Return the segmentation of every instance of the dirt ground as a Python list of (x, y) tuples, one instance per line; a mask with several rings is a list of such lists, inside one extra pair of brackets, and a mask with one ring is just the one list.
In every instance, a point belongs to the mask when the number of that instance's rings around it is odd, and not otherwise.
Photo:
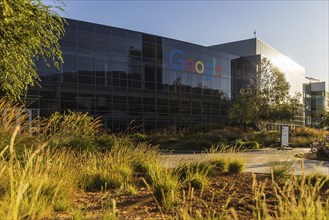
[(306, 153), (304, 158), (307, 159), (311, 160), (324, 161), (329, 161), (329, 157), (318, 157), (313, 153)]
[[(144, 186), (140, 186), (136, 195), (125, 195), (119, 192), (110, 191), (102, 192), (77, 192), (75, 200), (75, 204), (80, 208), (82, 215), (89, 219), (99, 219), (104, 213), (104, 208), (110, 204), (109, 210), (111, 211), (113, 202), (115, 199), (116, 209), (116, 219), (183, 219), (187, 216), (204, 216), (214, 216), (223, 212), (225, 206), (231, 216), (235, 215), (240, 219), (252, 219), (253, 215), (252, 207), (254, 203), (254, 194), (252, 188), (253, 178), (251, 173), (241, 173), (232, 175), (222, 174), (211, 178), (211, 183), (204, 191), (197, 190), (193, 191), (187, 188), (180, 190), (179, 200), (174, 206), (173, 211), (166, 211), (161, 209), (154, 198), (151, 190)], [(271, 208), (275, 202), (271, 185), (271, 177), (267, 174), (256, 174), (257, 182), (261, 182), (268, 181), (265, 191), (268, 204)], [(57, 217), (64, 219), (68, 218), (68, 215), (59, 213)], [(325, 196), (328, 197), (327, 193)]]

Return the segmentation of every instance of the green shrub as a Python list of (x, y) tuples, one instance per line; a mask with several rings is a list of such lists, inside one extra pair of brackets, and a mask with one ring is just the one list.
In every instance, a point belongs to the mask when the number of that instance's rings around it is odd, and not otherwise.
[(113, 164), (111, 168), (105, 170), (101, 169), (95, 170), (97, 171), (82, 174), (80, 181), (80, 187), (85, 190), (90, 192), (91, 191), (99, 191), (102, 189), (118, 189), (125, 186), (129, 186), (128, 182), (129, 183), (132, 177), (132, 168), (123, 164), (119, 166)]
[(215, 157), (210, 160), (210, 163), (215, 167), (213, 168), (219, 171), (222, 172), (226, 170), (227, 170), (228, 164), (228, 160), (224, 157)]
[(223, 129), (223, 125), (218, 123), (204, 123), (202, 124), (196, 124), (192, 125), (187, 128), (188, 132), (192, 134), (199, 133), (206, 133), (213, 130), (219, 130)]
[(256, 141), (239, 141), (238, 140), (237, 145), (238, 148), (243, 150), (244, 149), (259, 149), (260, 147), (259, 143)]
[(245, 161), (244, 161), (241, 159), (232, 159), (228, 164), (228, 168), (227, 168), (229, 173), (233, 174), (240, 173), (244, 170), (245, 165)]
[(275, 136), (266, 136), (263, 140), (262, 146), (271, 147), (279, 147), (280, 145), (280, 138)]
[(294, 137), (290, 137), (289, 142), (289, 146), (294, 147), (309, 147), (310, 145), (314, 140), (312, 137), (307, 136), (305, 137), (301, 136), (298, 136)]
[(204, 162), (188, 162), (181, 165), (174, 169), (174, 173), (178, 176), (180, 180), (186, 180), (193, 176), (193, 175), (198, 173), (199, 174), (206, 176), (210, 176), (212, 174), (213, 168), (214, 167), (210, 162), (206, 161)]
[(138, 143), (148, 141), (148, 135), (140, 133), (132, 133), (134, 134), (130, 134), (129, 137), (134, 143)]
[(291, 160), (281, 161), (277, 161), (271, 161), (270, 164), (269, 171), (276, 177), (282, 177), (288, 175), (292, 170), (292, 168), (295, 163), (295, 161)]
[(100, 135), (95, 137), (93, 142), (94, 148), (95, 149), (99, 151), (104, 152), (111, 150), (115, 143), (115, 136), (113, 135)]
[(209, 177), (208, 179), (207, 175), (200, 173), (195, 173), (192, 175), (188, 176), (187, 180), (191, 187), (196, 188), (194, 189), (201, 190), (205, 188), (205, 187), (209, 185)]
[(268, 131), (267, 130), (266, 135), (271, 136), (275, 136), (280, 135), (280, 132), (276, 130), (270, 130), (272, 131)]
[(132, 149), (132, 165), (135, 173), (145, 178), (146, 181), (151, 184), (152, 180), (151, 176), (153, 171), (158, 169), (162, 166), (158, 166), (161, 164), (160, 157), (160, 151), (157, 146), (153, 146), (145, 143), (141, 143), (136, 146), (136, 147)]
[(225, 133), (223, 130), (211, 130), (211, 131), (204, 133), (199, 133), (193, 136), (196, 138), (204, 139), (208, 140), (211, 144), (213, 144), (217, 142), (223, 141), (224, 142), (228, 142), (228, 139), (222, 134)]
[(233, 129), (234, 130), (223, 129), (221, 132), (222, 136), (227, 139), (230, 143), (233, 143), (236, 139), (241, 138), (241, 133), (240, 133)]
[(326, 145), (324, 145), (320, 147), (317, 148), (316, 154), (317, 158), (329, 158), (329, 145), (327, 141)]
[[(217, 147), (214, 146), (207, 151), (209, 155), (209, 162), (213, 165), (213, 169), (217, 170), (221, 172), (228, 170), (230, 173), (240, 172), (244, 169), (245, 161), (238, 153), (239, 149), (238, 150), (236, 146), (225, 145), (221, 145), (223, 146)], [(241, 166), (241, 171), (234, 171), (234, 169), (238, 169), (239, 163)]]
[(227, 126), (223, 128), (225, 129), (223, 130), (226, 130), (238, 135), (242, 135), (244, 133), (242, 128), (237, 126)]
[[(203, 125), (196, 125), (189, 128), (188, 133), (186, 131), (182, 130), (178, 133), (159, 132), (150, 134), (146, 136), (144, 140), (146, 140), (150, 143), (154, 145), (158, 145), (162, 148), (169, 149), (190, 149), (199, 150), (208, 149), (215, 144), (219, 145), (224, 144), (234, 144), (237, 138), (241, 138), (241, 134), (235, 132), (233, 128), (230, 128), (233, 130), (226, 129), (222, 129), (222, 125), (216, 125), (218, 124), (211, 125), (205, 124)], [(139, 142), (138, 137), (133, 136), (135, 143), (137, 139)]]
[(102, 189), (106, 189), (108, 184), (109, 184), (114, 188), (118, 188), (120, 187), (120, 183), (116, 182), (115, 184), (113, 181), (106, 179), (104, 175), (101, 174), (103, 173), (87, 173), (82, 175), (81, 179), (79, 184), (82, 189), (88, 192), (100, 191)]
[(311, 151), (315, 154), (317, 158), (329, 158), (329, 135), (328, 135), (323, 138), (319, 140), (315, 141), (310, 145), (311, 147)]
[(180, 148), (190, 149), (201, 150), (211, 147), (212, 143), (210, 140), (202, 138), (188, 137), (185, 139), (184, 139), (177, 144)]
[(106, 189), (110, 188), (115, 189), (123, 189), (130, 184), (133, 183), (134, 174), (133, 161), (134, 153), (133, 149), (129, 148), (122, 147), (116, 142), (112, 149), (112, 150), (105, 153), (83, 153), (81, 158), (83, 165), (80, 170), (80, 174), (79, 185), (82, 189), (89, 191), (97, 191), (101, 189)]
[(161, 148), (170, 149), (189, 149), (200, 150), (209, 149), (213, 144), (217, 144), (222, 145), (220, 144), (234, 143), (236, 138), (239, 136), (229, 131), (223, 130), (213, 130), (206, 133), (197, 133), (192, 135), (182, 136), (163, 136), (159, 135), (155, 136), (150, 136), (149, 139), (151, 144), (158, 144)]
[(151, 181), (152, 179), (152, 184), (153, 194), (158, 203), (166, 210), (168, 210), (172, 209), (175, 204), (178, 188), (179, 190), (180, 184), (177, 175), (170, 170), (168, 169), (162, 168), (156, 167), (158, 168), (151, 170), (154, 171), (150, 173)]
[(94, 150), (94, 140), (96, 136), (101, 133), (101, 129), (102, 125), (99, 118), (94, 119), (94, 118), (88, 115), (88, 113), (72, 112), (70, 111), (62, 115), (57, 112), (53, 114), (48, 118), (43, 119), (41, 123), (41, 133), (43, 138), (48, 141), (50, 146), (57, 147), (66, 147), (79, 150)]
[(174, 147), (179, 145), (179, 137), (175, 136), (163, 136), (158, 135), (154, 136), (150, 136), (149, 139), (150, 144), (154, 145), (158, 145), (162, 147), (163, 148), (174, 148)]
[(159, 150), (155, 147), (142, 143), (133, 148), (129, 146), (121, 145), (125, 142), (120, 142), (122, 138), (115, 137), (112, 148), (104, 153), (98, 152), (86, 152), (81, 155), (83, 167), (82, 165), (79, 171), (80, 175), (79, 182), (79, 187), (87, 191), (98, 191), (102, 189), (119, 189), (126, 193), (131, 194), (136, 193), (135, 182), (136, 177), (143, 177), (147, 180), (149, 184), (153, 184), (151, 177), (153, 172), (157, 172), (157, 169), (162, 169), (160, 163)]
[(64, 136), (60, 138), (53, 138), (55, 137), (50, 138), (50, 146), (58, 148), (65, 148), (72, 149), (80, 151), (88, 150), (93, 151), (95, 150), (94, 145), (94, 141), (92, 138), (88, 138), (88, 137), (83, 138), (76, 136)]
[[(24, 158), (26, 149), (27, 150), (33, 150), (37, 149), (38, 145), (40, 145), (40, 140), (36, 137), (26, 133), (21, 133), (19, 134), (18, 134), (15, 140), (15, 151), (16, 157), (17, 159), (22, 161)], [(1, 132), (1, 127), (0, 130), (0, 152), (7, 146), (9, 145), (10, 141), (9, 136), (6, 134)], [(7, 161), (10, 156), (9, 151), (5, 151), (3, 156)]]
[(242, 136), (232, 131), (228, 130), (220, 130), (216, 129), (205, 133), (199, 133), (196, 135), (194, 136), (197, 138), (209, 140), (210, 144), (214, 144), (218, 142), (222, 142), (227, 144), (236, 142), (234, 141)]
[(321, 138), (325, 136), (328, 132), (324, 130), (317, 129), (308, 127), (297, 127), (292, 131), (292, 135), (296, 137), (306, 137)]
[(280, 142), (279, 137), (280, 139), (280, 133), (277, 131), (269, 131), (265, 132), (249, 132), (247, 135), (247, 140), (253, 140), (259, 143), (260, 147), (275, 147), (279, 146)]

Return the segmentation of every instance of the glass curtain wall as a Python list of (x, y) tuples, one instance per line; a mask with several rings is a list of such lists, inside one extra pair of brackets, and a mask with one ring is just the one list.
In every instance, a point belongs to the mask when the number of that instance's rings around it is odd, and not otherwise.
[(126, 129), (129, 124), (148, 130), (162, 128), (174, 125), (180, 127), (184, 127), (194, 123), (215, 122), (226, 123), (227, 98), (230, 98), (231, 90), (230, 64), (232, 59), (236, 57), (204, 47), (161, 37), (117, 28), (68, 19), (65, 36), (60, 42), (64, 61), (59, 70), (52, 66), (48, 67), (44, 61), (37, 61), (38, 71), (42, 80), (41, 88), (34, 87), (29, 90), (29, 95), (36, 95), (41, 97), (29, 107), (40, 109), (40, 116), (47, 116), (56, 111), (63, 113), (69, 109), (73, 111), (87, 112), (96, 116), (101, 116), (105, 127), (114, 130)]

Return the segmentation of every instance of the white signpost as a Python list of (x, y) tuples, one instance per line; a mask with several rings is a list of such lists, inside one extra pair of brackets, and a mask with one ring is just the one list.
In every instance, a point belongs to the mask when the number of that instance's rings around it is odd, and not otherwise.
[(289, 144), (289, 126), (286, 125), (282, 125), (281, 128), (281, 147), (284, 146), (288, 146)]

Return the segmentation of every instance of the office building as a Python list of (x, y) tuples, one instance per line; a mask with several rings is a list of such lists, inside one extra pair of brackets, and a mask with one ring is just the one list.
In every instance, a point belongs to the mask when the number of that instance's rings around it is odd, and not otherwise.
[[(258, 38), (244, 40), (217, 45), (212, 46), (211, 48), (231, 54), (239, 56), (238, 58), (232, 60), (231, 67), (231, 87), (232, 97), (235, 97), (239, 93), (240, 89), (248, 87), (251, 79), (255, 79), (260, 63), (262, 58), (267, 58), (284, 73), (286, 79), (290, 85), (290, 95), (293, 96), (300, 93), (300, 106), (297, 117), (291, 125), (305, 125), (305, 109), (303, 103), (303, 83), (308, 82), (305, 78), (305, 69), (300, 65), (267, 44)], [(278, 122), (278, 126), (282, 123)]]
[(325, 82), (321, 82), (320, 80), (309, 77), (306, 78), (310, 81), (309, 82), (304, 84), (304, 88), (305, 94), (304, 93), (305, 113), (305, 122), (306, 126), (309, 126), (317, 128), (320, 127), (320, 124), (322, 120), (321, 115), (324, 111), (329, 111), (329, 92), (326, 88), (326, 84)]
[(48, 68), (42, 60), (37, 63), (38, 71), (42, 80), (41, 88), (30, 88), (29, 97), (38, 97), (28, 108), (33, 109), (38, 109), (41, 116), (47, 116), (56, 111), (63, 112), (69, 109), (74, 111), (87, 112), (93, 115), (102, 117), (105, 127), (114, 130), (127, 128), (128, 124), (132, 122), (132, 126), (139, 126), (146, 130), (164, 128), (170, 126), (185, 127), (191, 124), (209, 122), (226, 123), (227, 100), (231, 95), (231, 60), (238, 57), (233, 55), (202, 46), (158, 36), (91, 23), (67, 19), (68, 23), (64, 37), (60, 43), (64, 61), (59, 70), (54, 67)]
[[(291, 93), (303, 91), (304, 76), (305, 72), (304, 68), (297, 64), (257, 38), (207, 47), (159, 36), (97, 24), (67, 19), (65, 36), (60, 42), (64, 63), (60, 65), (60, 69), (49, 67), (42, 61), (37, 61), (37, 67), (42, 81), (41, 88), (35, 87), (30, 89), (28, 107), (33, 113), (44, 117), (58, 111), (62, 113), (69, 109), (73, 111), (88, 112), (92, 115), (101, 117), (105, 127), (114, 130), (125, 129), (131, 122), (131, 126), (138, 126), (146, 130), (164, 128), (170, 126), (185, 127), (192, 124), (212, 122), (227, 124), (227, 104), (229, 99), (248, 83), (257, 70), (257, 65), (262, 57), (267, 57), (286, 73), (286, 78), (291, 85)], [(303, 110), (298, 119), (298, 124), (303, 125), (305, 120)]]

